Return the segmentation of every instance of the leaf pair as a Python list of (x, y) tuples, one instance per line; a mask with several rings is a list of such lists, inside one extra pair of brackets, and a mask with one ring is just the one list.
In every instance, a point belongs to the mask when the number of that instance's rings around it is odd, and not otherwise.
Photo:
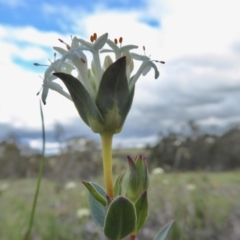
[(109, 66), (103, 74), (102, 78), (100, 82), (99, 89), (97, 89), (96, 96), (91, 96), (82, 83), (76, 78), (72, 75), (60, 72), (54, 73), (52, 74), (61, 79), (66, 86), (71, 96), (77, 110), (83, 121), (91, 128), (93, 132), (100, 133), (106, 131), (110, 131), (117, 133), (121, 131), (122, 126), (131, 107), (134, 94), (134, 88), (129, 92), (128, 80), (126, 74), (126, 57), (121, 57), (115, 62)]
[[(104, 232), (105, 236), (111, 240), (120, 240), (129, 235), (130, 234), (136, 235), (138, 231), (142, 228), (147, 218), (148, 208), (147, 195), (147, 191), (145, 191), (140, 195), (135, 204), (127, 198), (123, 196), (118, 196), (107, 206), (106, 192), (98, 185), (94, 183), (90, 182), (83, 182), (83, 183), (89, 191), (89, 200), (91, 215), (94, 221), (100, 228)], [(165, 240), (172, 225), (175, 221), (172, 221), (161, 229), (157, 236), (153, 240)]]
[(112, 201), (109, 205), (107, 210), (106, 206), (102, 200), (102, 196), (106, 202), (106, 193), (101, 187), (94, 183), (88, 183), (84, 182), (84, 185), (88, 188), (89, 192), (89, 201), (90, 205), (91, 215), (94, 221), (100, 228), (100, 229), (104, 231), (105, 236), (112, 240), (119, 240), (130, 234), (134, 230), (136, 221), (136, 213), (135, 208), (132, 202), (123, 196), (119, 196)]

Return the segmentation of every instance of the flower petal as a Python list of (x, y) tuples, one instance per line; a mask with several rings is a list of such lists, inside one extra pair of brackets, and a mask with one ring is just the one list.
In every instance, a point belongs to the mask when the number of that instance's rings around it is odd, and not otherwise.
[(70, 95), (66, 92), (64, 91), (60, 84), (54, 82), (50, 82), (46, 85), (50, 88), (49, 89), (56, 91), (67, 98), (72, 101), (72, 99)]
[(121, 48), (121, 52), (123, 52), (130, 51), (130, 50), (138, 48), (138, 46), (134, 45), (127, 45), (122, 47)]
[(150, 60), (150, 58), (144, 55), (140, 55), (135, 53), (130, 53), (132, 58), (136, 60), (143, 61)]
[(130, 79), (129, 88), (130, 90), (133, 89), (134, 86), (141, 74), (145, 74), (146, 75), (149, 71), (152, 68), (150, 67), (154, 68), (155, 72), (155, 79), (158, 78), (159, 74), (159, 72), (156, 66), (152, 61), (148, 60), (144, 61), (143, 61), (140, 67), (134, 76)]
[(54, 51), (55, 50), (62, 55), (64, 55), (67, 51), (68, 53), (68, 51), (62, 48), (58, 47), (53, 47)]
[(79, 39), (78, 37), (78, 42), (79, 42), (84, 46), (90, 49), (94, 48), (93, 47), (93, 44), (89, 42), (82, 39)]
[(108, 45), (112, 48), (114, 52), (119, 51), (119, 48), (112, 40), (108, 39), (107, 42)]
[(72, 39), (71, 48), (72, 49), (80, 47), (77, 37), (75, 37)]
[(104, 53), (115, 52), (113, 50), (109, 49), (103, 49), (99, 51), (101, 52), (99, 53)]
[(105, 44), (107, 42), (108, 34), (109, 33), (106, 33), (104, 34), (98, 38), (96, 40), (93, 45), (93, 48), (97, 51), (101, 49)]

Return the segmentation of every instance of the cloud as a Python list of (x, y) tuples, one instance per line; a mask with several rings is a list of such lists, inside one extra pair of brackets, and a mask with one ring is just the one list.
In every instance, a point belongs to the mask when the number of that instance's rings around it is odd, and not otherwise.
[[(232, 0), (228, 2), (222, 1), (193, 1), (189, 0), (175, 1), (171, 0), (167, 1), (150, 0), (145, 2), (137, 9), (132, 8), (126, 9), (114, 7), (109, 8), (100, 1), (96, 8), (92, 7), (90, 12), (79, 5), (72, 8), (68, 5), (60, 4), (58, 8), (49, 4), (41, 4), (41, 11), (54, 21), (58, 21), (58, 23), (65, 32), (40, 30), (32, 26), (18, 27), (0, 26), (0, 43), (3, 50), (0, 60), (0, 68), (3, 78), (0, 89), (0, 123), (5, 125), (5, 129), (13, 128), (26, 138), (31, 139), (28, 129), (40, 131), (39, 104), (35, 95), (43, 81), (36, 74), (43, 76), (45, 67), (25, 70), (27, 64), (36, 61), (47, 63), (47, 58), (52, 59), (53, 54), (52, 45), (62, 46), (57, 39), (61, 38), (68, 42), (70, 41), (70, 33), (79, 37), (88, 38), (94, 31), (101, 35), (108, 31), (111, 38), (123, 36), (123, 44), (139, 44), (138, 54), (143, 54), (142, 45), (146, 46), (146, 54), (151, 55), (151, 59), (166, 60), (166, 65), (158, 65), (161, 76), (155, 81), (153, 71), (146, 77), (139, 78), (133, 104), (122, 133), (116, 135), (115, 141), (118, 145), (124, 138), (124, 143), (133, 144), (138, 142), (155, 141), (157, 134), (172, 127), (178, 130), (188, 121), (193, 119), (203, 126), (210, 126), (214, 124), (225, 127), (229, 124), (237, 123), (240, 119), (240, 110), (238, 104), (240, 93), (240, 32), (238, 25), (240, 18), (238, 11), (238, 1)], [(46, 124), (50, 142), (54, 139), (53, 129), (54, 123), (58, 121), (65, 126), (69, 135), (78, 134), (82, 135), (95, 136), (80, 120), (72, 103), (51, 91), (44, 108)], [(19, 129), (27, 129), (22, 133)]]

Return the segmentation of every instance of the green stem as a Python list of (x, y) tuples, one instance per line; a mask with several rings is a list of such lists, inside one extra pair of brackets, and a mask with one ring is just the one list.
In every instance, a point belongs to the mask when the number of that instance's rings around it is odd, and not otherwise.
[(113, 133), (111, 132), (105, 132), (101, 134), (102, 151), (103, 163), (104, 178), (106, 190), (108, 197), (110, 197), (110, 199), (113, 199), (114, 197), (113, 187), (112, 170), (112, 143)]
[(136, 235), (132, 234), (130, 236), (130, 240), (135, 240), (136, 239)]
[(45, 161), (44, 155), (45, 151), (45, 130), (43, 113), (41, 103), (40, 101), (40, 109), (42, 125), (42, 154), (40, 163), (40, 167), (38, 175), (36, 190), (35, 192), (34, 199), (32, 207), (31, 212), (28, 229), (25, 235), (25, 240), (29, 240), (31, 235), (32, 228), (34, 220), (35, 212), (37, 204), (37, 201), (39, 193), (42, 176), (44, 163)]

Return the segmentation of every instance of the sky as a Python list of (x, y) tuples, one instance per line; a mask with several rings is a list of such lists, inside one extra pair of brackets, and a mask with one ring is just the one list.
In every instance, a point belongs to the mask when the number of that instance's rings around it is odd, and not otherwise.
[[(115, 136), (114, 145), (131, 146), (138, 146), (155, 143), (160, 133), (172, 131), (182, 132), (188, 121), (193, 120), (203, 129), (220, 132), (229, 127), (240, 125), (240, 29), (239, 0), (137, 0), (133, 1), (123, 0), (68, 1), (58, 0), (39, 1), (33, 0), (0, 0), (0, 141), (10, 134), (15, 134), (21, 143), (28, 144), (32, 147), (41, 148), (41, 123), (39, 105), (39, 98), (36, 94), (42, 86), (42, 80), (46, 67), (33, 67), (34, 62), (49, 64), (49, 59), (53, 61), (54, 57), (54, 46), (64, 47), (58, 40), (60, 38), (71, 44), (71, 36), (88, 39), (95, 31), (99, 36), (107, 32), (110, 38), (123, 37), (123, 43), (138, 45), (137, 53), (143, 54), (142, 46), (146, 46), (146, 55), (156, 60), (165, 61), (165, 65), (157, 65), (161, 76), (155, 81), (153, 70), (146, 76), (139, 79), (136, 85), (136, 89), (132, 108), (127, 118), (122, 132)], [(64, 137), (85, 136), (99, 140), (99, 136), (95, 134), (82, 122), (72, 102), (55, 92), (51, 91), (48, 96), (47, 103), (43, 108), (47, 134), (47, 151), (54, 151), (57, 147), (55, 126), (60, 123), (64, 129)]]

